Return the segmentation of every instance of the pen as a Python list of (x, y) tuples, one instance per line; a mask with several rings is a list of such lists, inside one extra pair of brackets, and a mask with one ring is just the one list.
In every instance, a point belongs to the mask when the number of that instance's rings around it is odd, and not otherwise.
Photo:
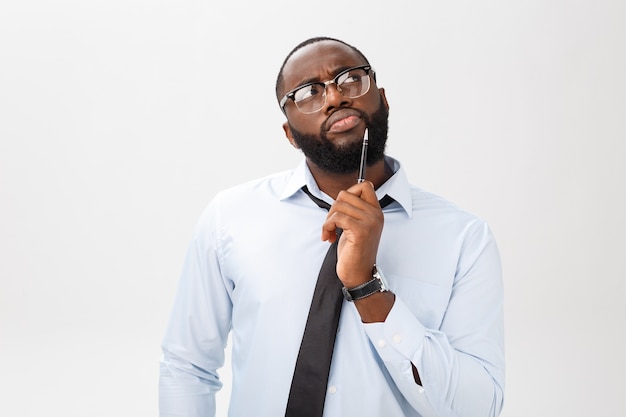
[(368, 135), (368, 130), (366, 127), (365, 131), (363, 141), (361, 156), (359, 171), (358, 180), (357, 178), (357, 183), (361, 183), (366, 180), (365, 179), (366, 161), (367, 157)]

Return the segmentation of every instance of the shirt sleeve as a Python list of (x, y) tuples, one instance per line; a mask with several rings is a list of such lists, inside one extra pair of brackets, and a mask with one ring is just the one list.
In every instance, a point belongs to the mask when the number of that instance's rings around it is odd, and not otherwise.
[(162, 344), (163, 355), (160, 366), (159, 395), (160, 417), (190, 416), (207, 417), (215, 416), (215, 394), (222, 386), (217, 371), (224, 364), (227, 339), (230, 328), (232, 307), (229, 289), (222, 277), (220, 270), (214, 221), (215, 214), (210, 205), (200, 220), (187, 254), (169, 323)]
[[(367, 334), (400, 391), (416, 411), (424, 417), (496, 417), (502, 408), (504, 385), (503, 287), (500, 258), (496, 244), (487, 226), (481, 222), (467, 238), (460, 255), (450, 298), (440, 329), (427, 329), (415, 316), (407, 305), (411, 300), (403, 300), (402, 294), (396, 294), (396, 301), (385, 322), (364, 324)], [(415, 382), (412, 371), (412, 363), (418, 369), (422, 386)]]

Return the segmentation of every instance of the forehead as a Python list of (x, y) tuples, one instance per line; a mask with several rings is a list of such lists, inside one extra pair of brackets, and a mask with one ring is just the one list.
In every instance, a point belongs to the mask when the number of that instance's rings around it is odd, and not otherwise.
[(347, 68), (366, 64), (362, 57), (350, 47), (341, 43), (333, 41), (321, 41), (306, 46), (300, 49), (293, 54), (285, 65), (283, 71), (284, 86), (287, 91), (304, 83), (312, 81), (321, 81), (333, 78), (340, 71)]

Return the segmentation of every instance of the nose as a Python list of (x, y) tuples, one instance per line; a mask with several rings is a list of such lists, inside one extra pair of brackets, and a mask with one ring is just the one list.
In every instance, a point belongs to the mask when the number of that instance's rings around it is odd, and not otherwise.
[(351, 99), (343, 95), (340, 88), (335, 83), (331, 83), (326, 86), (325, 91), (325, 101), (324, 110), (327, 112), (339, 107), (343, 107), (348, 105), (351, 103)]

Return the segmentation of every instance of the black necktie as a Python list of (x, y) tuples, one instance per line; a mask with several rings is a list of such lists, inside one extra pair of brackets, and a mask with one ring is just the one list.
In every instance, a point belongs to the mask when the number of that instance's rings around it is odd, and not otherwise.
[[(330, 247), (322, 264), (314, 292), (294, 372), (285, 415), (287, 417), (322, 417), (330, 367), (343, 298), (341, 289), (343, 285), (336, 274), (337, 252), (337, 246), (339, 238)], [(305, 184), (301, 189), (321, 208), (330, 210), (330, 204), (312, 195)], [(395, 200), (386, 195), (380, 202), (382, 208)]]

